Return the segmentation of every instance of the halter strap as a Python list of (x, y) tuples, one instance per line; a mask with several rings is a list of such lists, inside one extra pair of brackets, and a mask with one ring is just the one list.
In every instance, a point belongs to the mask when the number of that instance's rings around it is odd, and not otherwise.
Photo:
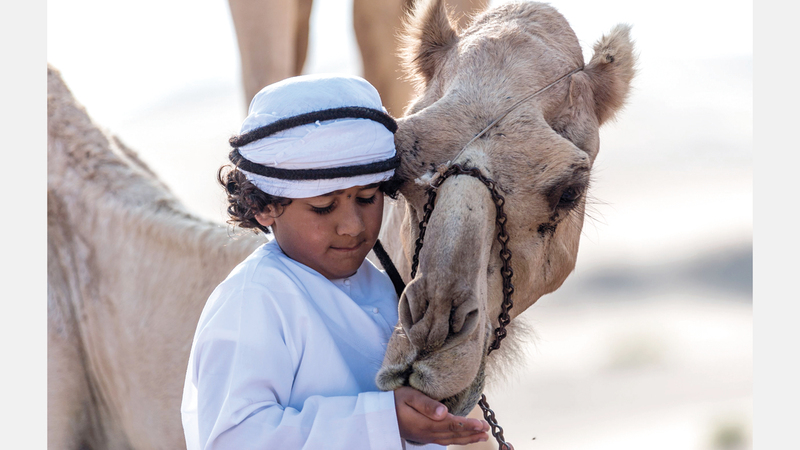
[(515, 103), (504, 113), (497, 118), (482, 130), (467, 143), (447, 164), (448, 167), (453, 164), (457, 159), (466, 149), (470, 145), (486, 133), (490, 129), (493, 127), (501, 120), (523, 103), (552, 87), (564, 79), (584, 69), (583, 67), (579, 67), (563, 75), (554, 81), (542, 88), (522, 98)]

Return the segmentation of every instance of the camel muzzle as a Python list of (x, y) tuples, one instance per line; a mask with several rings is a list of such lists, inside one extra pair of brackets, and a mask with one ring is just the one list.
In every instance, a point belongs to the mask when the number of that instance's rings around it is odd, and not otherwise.
[(445, 347), (457, 345), (471, 336), (479, 324), (479, 311), (477, 299), (472, 292), (453, 288), (443, 290), (434, 288), (432, 294), (427, 287), (427, 279), (423, 278), (409, 284), (399, 303), (399, 312), (400, 322), (410, 342), (422, 356)]

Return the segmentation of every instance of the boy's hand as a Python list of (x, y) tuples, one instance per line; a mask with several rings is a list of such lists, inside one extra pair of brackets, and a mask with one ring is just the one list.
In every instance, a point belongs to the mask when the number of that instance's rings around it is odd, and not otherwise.
[(413, 388), (405, 386), (394, 390), (396, 412), (401, 438), (421, 444), (434, 443), (442, 445), (463, 445), (488, 440), (489, 425), (486, 421), (452, 415), (448, 413), (444, 405)]

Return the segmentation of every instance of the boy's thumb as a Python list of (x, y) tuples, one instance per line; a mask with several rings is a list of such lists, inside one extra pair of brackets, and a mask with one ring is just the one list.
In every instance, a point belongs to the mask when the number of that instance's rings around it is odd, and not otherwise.
[(446, 406), (435, 400), (419, 392), (419, 395), (415, 395), (412, 401), (414, 402), (412, 405), (416, 410), (429, 418), (436, 421), (444, 419), (447, 415), (447, 410)]

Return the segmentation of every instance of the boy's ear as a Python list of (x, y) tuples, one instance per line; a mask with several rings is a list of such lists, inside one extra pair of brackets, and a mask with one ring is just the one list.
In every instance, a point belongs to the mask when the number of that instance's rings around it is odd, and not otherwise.
[(255, 217), (256, 221), (261, 225), (265, 227), (270, 227), (275, 223), (275, 219), (273, 216), (274, 212), (274, 208), (269, 204), (266, 209), (261, 212), (256, 214)]

